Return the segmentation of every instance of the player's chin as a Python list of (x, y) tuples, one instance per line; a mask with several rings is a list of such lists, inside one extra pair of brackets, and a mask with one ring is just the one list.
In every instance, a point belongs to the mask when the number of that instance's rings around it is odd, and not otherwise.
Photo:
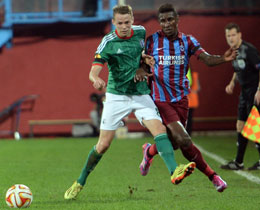
[(236, 47), (235, 43), (230, 43), (229, 45), (232, 49), (236, 49)]
[(166, 36), (170, 36), (174, 35), (174, 31), (173, 31), (170, 29), (164, 29), (163, 32), (164, 32)]

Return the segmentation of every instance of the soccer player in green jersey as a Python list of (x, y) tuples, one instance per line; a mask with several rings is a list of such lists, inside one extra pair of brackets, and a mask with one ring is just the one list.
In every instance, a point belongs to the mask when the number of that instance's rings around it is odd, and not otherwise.
[[(94, 61), (90, 72), (89, 77), (96, 89), (101, 89), (106, 88), (106, 99), (104, 104), (100, 128), (100, 134), (98, 142), (90, 151), (85, 164), (79, 177), (65, 193), (64, 199), (75, 199), (85, 184), (88, 176), (98, 163), (110, 145), (115, 135), (115, 130), (123, 124), (122, 119), (133, 112), (140, 123), (148, 129), (154, 137), (157, 148), (168, 169), (171, 176), (171, 181), (174, 185), (180, 183), (184, 178), (192, 173), (195, 167), (195, 163), (191, 162), (185, 165), (177, 165), (175, 160), (172, 146), (167, 136), (165, 127), (162, 123), (162, 120), (154, 103), (149, 95), (150, 91), (146, 81), (142, 81), (136, 82), (135, 78), (136, 72), (139, 68), (143, 50), (144, 49), (145, 31), (144, 27), (132, 25), (134, 20), (132, 9), (129, 5), (119, 5), (113, 8), (113, 16), (112, 23), (115, 25), (116, 29), (105, 36), (98, 47), (96, 52)], [(108, 63), (109, 75), (107, 84), (99, 75), (105, 63)]]

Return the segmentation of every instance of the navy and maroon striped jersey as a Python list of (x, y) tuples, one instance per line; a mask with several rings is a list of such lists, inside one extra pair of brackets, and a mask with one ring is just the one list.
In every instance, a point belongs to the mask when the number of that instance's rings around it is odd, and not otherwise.
[(166, 37), (162, 31), (158, 31), (152, 35), (147, 38), (146, 47), (146, 54), (153, 56), (155, 60), (155, 65), (153, 69), (151, 69), (153, 73), (153, 78), (151, 82), (151, 88), (153, 100), (157, 101), (166, 102), (176, 102), (180, 100), (189, 93), (189, 83), (188, 79), (186, 75), (188, 71), (189, 65), (189, 59), (191, 55), (195, 55), (197, 58), (202, 52), (206, 52), (200, 45), (200, 44), (193, 36), (184, 34), (179, 32), (178, 37), (174, 40), (170, 40)]

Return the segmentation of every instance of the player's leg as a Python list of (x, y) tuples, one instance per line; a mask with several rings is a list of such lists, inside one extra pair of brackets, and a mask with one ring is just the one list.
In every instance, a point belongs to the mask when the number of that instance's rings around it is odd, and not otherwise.
[(253, 101), (251, 102), (252, 106), (248, 107), (248, 102), (243, 96), (241, 92), (239, 99), (238, 112), (238, 119), (236, 124), (237, 134), (237, 151), (235, 160), (233, 160), (227, 163), (228, 164), (221, 165), (222, 170), (223, 169), (232, 170), (240, 170), (244, 169), (244, 165), (243, 162), (244, 156), (248, 142), (248, 141), (241, 133), (242, 131), (248, 116), (253, 105)]
[[(177, 122), (173, 122), (167, 125), (168, 130), (170, 130), (170, 133), (168, 134), (169, 138), (173, 144), (177, 144), (177, 141), (183, 155), (187, 160), (195, 162), (198, 169), (212, 180), (213, 177), (215, 173), (206, 162), (198, 148), (193, 144), (190, 138), (182, 124), (178, 121)], [(156, 145), (154, 146), (152, 145), (147, 152), (150, 157), (154, 157), (152, 156), (157, 153)]]
[(248, 142), (248, 141), (241, 133), (245, 124), (245, 121), (238, 120), (237, 123), (237, 127), (236, 125), (238, 134), (237, 145), (237, 154), (235, 159), (236, 163), (237, 163), (241, 166), (242, 166), (245, 153)]
[[(168, 169), (170, 174), (172, 174), (175, 170), (177, 166), (177, 164), (175, 160), (174, 155), (173, 149), (171, 144), (166, 133), (166, 127), (162, 124), (162, 120), (160, 116), (159, 112), (157, 108), (149, 95), (144, 95), (140, 96), (137, 96), (133, 97), (132, 107), (135, 111), (134, 113), (136, 117), (142, 125), (144, 125), (151, 133), (154, 137), (155, 142), (160, 155), (164, 161)], [(141, 162), (145, 162), (149, 163), (149, 161), (144, 161), (144, 160)], [(149, 146), (148, 144), (147, 149)], [(146, 149), (145, 147), (144, 152)]]
[[(188, 103), (187, 98), (184, 98), (181, 102), (175, 103), (160, 102), (156, 102), (156, 104), (160, 112), (162, 118), (164, 122), (167, 126), (167, 131), (169, 135), (171, 141), (173, 145), (179, 145), (189, 147), (191, 144), (191, 140), (188, 134), (184, 128), (180, 121), (180, 115), (178, 110), (182, 110), (182, 115), (184, 115), (183, 119), (184, 123), (185, 123), (187, 119), (188, 109)], [(156, 150), (157, 145), (151, 145), (147, 150), (147, 156), (153, 157), (152, 156), (156, 154), (157, 154), (157, 148)]]
[(88, 157), (80, 175), (77, 181), (81, 186), (84, 186), (86, 182), (86, 180), (91, 171), (93, 171), (93, 170), (98, 163), (102, 157), (102, 155), (106, 152), (110, 145), (115, 135), (115, 131), (113, 130), (101, 130), (100, 133), (99, 139), (97, 144), (93, 147), (89, 153)]
[[(157, 109), (150, 97), (150, 96), (146, 95), (148, 96), (136, 97), (135, 101), (137, 102), (137, 106), (134, 107), (136, 116), (139, 121), (146, 126), (151, 133), (153, 135), (160, 155), (164, 161), (170, 173), (174, 175), (174, 179), (172, 179), (173, 184), (178, 184), (179, 182), (193, 171), (195, 167), (194, 163), (189, 164), (185, 166), (181, 166), (176, 169), (177, 165), (176, 161), (174, 157), (174, 153), (173, 148), (168, 138), (166, 131), (166, 127), (163, 125)], [(142, 160), (142, 163), (147, 161)], [(140, 168), (143, 167), (141, 163)]]
[(192, 161), (196, 163), (196, 167), (210, 179), (218, 192), (222, 192), (227, 188), (227, 184), (226, 183), (208, 164), (203, 157), (200, 151), (192, 142), (190, 137), (181, 123), (175, 122), (173, 122), (167, 125), (167, 126), (171, 132), (171, 136), (177, 141), (179, 145), (183, 155), (187, 160)]
[(193, 118), (194, 108), (189, 108), (188, 115), (187, 123), (186, 128), (186, 130), (191, 137), (192, 132), (193, 120)]
[[(151, 160), (154, 155), (158, 154), (158, 151), (161, 152), (158, 150), (157, 152), (157, 146), (160, 146), (160, 142), (155, 139), (155, 141), (156, 143), (152, 145), (150, 144), (144, 144), (143, 147), (144, 148), (143, 151), (144, 155), (143, 160), (140, 165), (139, 167), (142, 175), (144, 176), (148, 173), (150, 165)], [(164, 141), (168, 143), (164, 143), (162, 142), (165, 147), (170, 151), (168, 152), (174, 154), (172, 150), (171, 152), (170, 150), (173, 149), (172, 145), (168, 145), (168, 144), (172, 144), (167, 140)], [(152, 134), (154, 135), (152, 132), (158, 127), (153, 127), (154, 124), (150, 123), (152, 124), (146, 125), (146, 127), (151, 126), (150, 130)], [(159, 114), (155, 115), (157, 116), (160, 121), (161, 119), (159, 112), (157, 108), (155, 108), (157, 112)], [(151, 101), (150, 104), (151, 104), (155, 107), (155, 106)], [(165, 127), (162, 128), (164, 128), (164, 132), (166, 133), (165, 131)], [(152, 110), (153, 110), (153, 108), (151, 108)], [(164, 148), (159, 148), (162, 149)], [(147, 119), (146, 117), (145, 119)], [(162, 152), (161, 154), (163, 154)]]
[(94, 169), (102, 157), (102, 156), (109, 147), (113, 139), (115, 134), (115, 130), (101, 130), (100, 132), (100, 136), (97, 144), (91, 149), (89, 153), (86, 161), (84, 165), (81, 173), (79, 177), (67, 191), (65, 192), (64, 197), (66, 199), (75, 199), (79, 193), (83, 188), (86, 182), (86, 180), (89, 175)]
[(188, 101), (186, 97), (183, 98), (183, 99), (176, 104), (172, 104), (172, 109), (170, 110), (174, 110), (177, 112), (177, 116), (179, 120), (180, 121), (176, 121), (176, 118), (168, 115), (164, 111), (162, 114), (163, 117), (165, 122), (167, 123), (167, 127), (170, 131), (171, 135), (170, 136), (173, 143), (176, 142), (180, 148), (184, 157), (188, 160), (196, 163), (196, 167), (209, 178), (209, 179), (213, 184), (217, 190), (217, 191), (221, 192), (225, 190), (227, 186), (226, 182), (222, 180), (220, 176), (216, 174), (217, 173), (213, 170), (211, 168), (204, 159), (200, 151), (193, 143), (190, 136), (187, 132), (185, 128), (186, 122), (187, 122), (188, 108)]
[[(153, 160), (153, 156), (155, 155), (149, 155), (149, 154), (148, 150), (149, 151), (152, 145), (150, 143), (146, 143), (142, 146), (143, 152), (143, 157), (142, 161), (139, 166), (140, 171), (142, 176), (146, 176), (148, 174), (150, 167), (151, 164)], [(156, 146), (155, 148), (157, 153), (155, 154), (158, 154)]]
[[(187, 132), (184, 127), (187, 120), (188, 104), (186, 98), (178, 103), (174, 104), (173, 103), (169, 104), (165, 103), (155, 103), (160, 111), (163, 120), (167, 126), (168, 135), (173, 145), (178, 145), (174, 148), (180, 147), (184, 157), (188, 160), (196, 163), (196, 167), (210, 179), (218, 191), (223, 191), (227, 186), (226, 184), (211, 168), (204, 159), (201, 153), (197, 147), (193, 144), (191, 138)], [(156, 145), (152, 145), (147, 152), (150, 157), (153, 157), (154, 154), (156, 154)]]
[(241, 133), (243, 127), (245, 123), (246, 122), (242, 121), (238, 120), (237, 123), (237, 151), (235, 160), (233, 160), (229, 162), (226, 164), (221, 165), (222, 170), (223, 169), (232, 170), (240, 170), (244, 169), (244, 165), (243, 162), (244, 156), (248, 142), (248, 141)]
[(167, 136), (166, 129), (162, 123), (158, 120), (143, 120), (144, 125), (145, 125), (154, 137), (155, 143), (156, 143), (156, 147), (160, 155), (164, 161), (171, 175), (171, 180), (173, 184), (179, 184), (183, 179), (191, 174), (194, 170), (196, 166), (195, 162), (191, 162), (186, 165), (181, 165), (177, 167), (177, 164), (174, 155), (174, 151), (170, 141)]
[(166, 133), (166, 129), (164, 125), (162, 125), (161, 121), (157, 119), (154, 119), (150, 120), (143, 120), (143, 123), (145, 126), (151, 133), (154, 137), (155, 143), (158, 151), (160, 155), (164, 161), (171, 175), (174, 172), (177, 166), (176, 160), (175, 160), (173, 148), (170, 142)]
[(255, 145), (258, 151), (259, 155), (259, 159), (255, 164), (248, 168), (248, 170), (260, 170), (260, 144), (258, 143), (255, 144)]
[(64, 199), (75, 199), (85, 184), (86, 180), (89, 175), (94, 169), (100, 160), (102, 156), (108, 149), (113, 139), (115, 134), (115, 130), (121, 125), (123, 117), (129, 113), (129, 111), (126, 105), (124, 100), (122, 100), (121, 96), (117, 97), (112, 94), (106, 94), (106, 102), (104, 102), (104, 106), (101, 120), (100, 131), (99, 139), (97, 143), (90, 151), (81, 173), (79, 177), (69, 189), (65, 192)]

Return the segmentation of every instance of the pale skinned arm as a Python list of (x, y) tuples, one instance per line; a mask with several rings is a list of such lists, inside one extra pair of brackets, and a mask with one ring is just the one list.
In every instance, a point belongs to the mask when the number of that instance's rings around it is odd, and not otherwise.
[(225, 89), (226, 93), (230, 95), (233, 94), (234, 86), (235, 88), (236, 78), (237, 76), (235, 72), (234, 71), (232, 78), (230, 82), (226, 87)]
[(255, 95), (255, 103), (258, 105), (260, 105), (260, 69), (259, 71), (259, 80), (258, 89)]
[(99, 75), (103, 67), (98, 65), (93, 65), (89, 74), (89, 78), (93, 83), (94, 88), (100, 90), (104, 89), (105, 87), (106, 89), (106, 83), (103, 79), (99, 77)]

